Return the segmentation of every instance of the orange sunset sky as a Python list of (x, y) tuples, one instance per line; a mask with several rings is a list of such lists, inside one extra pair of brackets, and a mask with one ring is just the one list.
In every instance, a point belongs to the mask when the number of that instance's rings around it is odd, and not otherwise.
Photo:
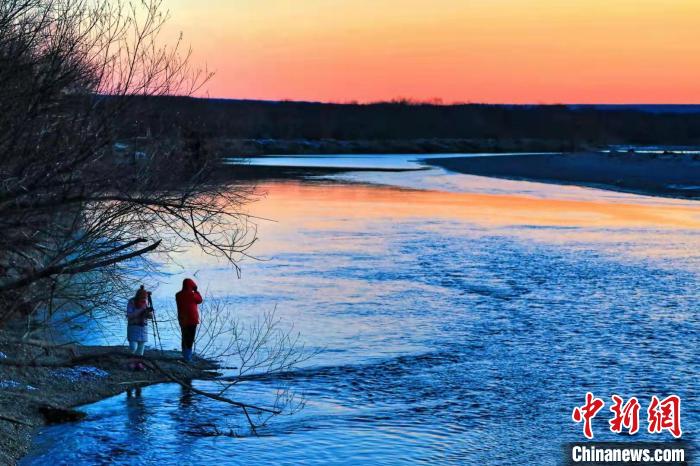
[(171, 15), (165, 39), (182, 33), (194, 50), (194, 63), (206, 65), (217, 73), (202, 94), (211, 97), (361, 102), (406, 98), (450, 102), (526, 103), (700, 103), (700, 0), (227, 0), (165, 0)]

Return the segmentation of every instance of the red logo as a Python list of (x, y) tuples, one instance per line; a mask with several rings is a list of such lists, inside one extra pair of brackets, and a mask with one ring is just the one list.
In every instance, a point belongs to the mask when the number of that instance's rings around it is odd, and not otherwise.
[[(681, 424), (681, 398), (675, 394), (661, 400), (656, 396), (652, 396), (647, 410), (648, 432), (652, 434), (657, 434), (667, 431), (677, 438), (681, 437), (682, 433)], [(641, 407), (637, 397), (630, 397), (626, 403), (620, 395), (611, 395), (613, 403), (610, 409), (614, 416), (608, 421), (610, 432), (621, 433), (625, 430), (632, 436), (639, 431), (639, 415)], [(602, 399), (595, 397), (591, 392), (587, 392), (584, 405), (574, 407), (572, 414), (572, 420), (577, 423), (583, 422), (583, 435), (589, 439), (593, 439), (592, 421), (598, 412), (604, 407), (605, 403)]]
[(623, 428), (627, 429), (628, 433), (632, 435), (638, 432), (639, 428), (639, 417), (640, 405), (636, 397), (630, 398), (623, 406), (623, 399), (617, 395), (612, 395), (612, 399), (614, 403), (609, 409), (614, 413), (614, 417), (609, 422), (611, 431), (617, 433), (621, 433)]
[(667, 429), (675, 438), (679, 438), (682, 434), (680, 419), (680, 409), (681, 401), (679, 396), (672, 395), (660, 401), (657, 396), (652, 396), (650, 405), (647, 410), (648, 420), (649, 423), (648, 428), (648, 433), (660, 433)]
[(572, 419), (577, 423), (583, 421), (584, 425), (583, 430), (584, 434), (588, 439), (592, 439), (593, 435), (591, 422), (600, 409), (602, 409), (605, 403), (602, 399), (595, 398), (591, 392), (587, 392), (586, 397), (586, 402), (583, 406), (575, 407), (572, 413)]

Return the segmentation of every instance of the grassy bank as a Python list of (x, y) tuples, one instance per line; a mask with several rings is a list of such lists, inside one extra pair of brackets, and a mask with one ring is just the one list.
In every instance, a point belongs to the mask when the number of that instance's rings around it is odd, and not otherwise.
[(216, 377), (217, 365), (201, 359), (192, 365), (184, 365), (177, 352), (147, 352), (144, 359), (145, 370), (134, 371), (132, 367), (134, 360), (124, 347), (101, 347), (72, 345), (54, 346), (42, 341), (22, 342), (8, 335), (1, 335), (0, 340), (0, 427), (0, 464), (15, 464), (29, 449), (34, 429), (50, 423), (80, 420), (84, 415), (73, 408), (101, 400), (133, 388), (171, 381), (175, 378), (181, 381)]

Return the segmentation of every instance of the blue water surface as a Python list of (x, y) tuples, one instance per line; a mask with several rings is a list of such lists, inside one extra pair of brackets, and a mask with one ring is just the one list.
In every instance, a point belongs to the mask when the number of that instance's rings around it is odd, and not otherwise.
[[(622, 436), (608, 432), (610, 395), (637, 396), (645, 410), (650, 396), (681, 395), (684, 439), (694, 441), (700, 422), (698, 403), (698, 320), (700, 245), (696, 229), (662, 225), (562, 225), (487, 223), (470, 218), (376, 215), (360, 218), (340, 208), (332, 214), (309, 210), (304, 221), (259, 226), (265, 261), (244, 261), (242, 280), (223, 264), (188, 255), (158, 290), (164, 305), (182, 277), (196, 268), (200, 286), (232, 303), (231, 311), (245, 319), (277, 306), (277, 315), (300, 332), (309, 348), (323, 351), (288, 376), (241, 383), (229, 396), (263, 403), (283, 383), (306, 397), (307, 407), (294, 415), (274, 419), (255, 436), (250, 434), (239, 411), (170, 383), (146, 388), (139, 394), (121, 395), (84, 407), (89, 416), (81, 423), (42, 428), (24, 465), (67, 464), (252, 465), (559, 464), (564, 442), (584, 440), (581, 425), (571, 421), (571, 410), (582, 403), (588, 390), (608, 403), (593, 423), (596, 440), (671, 440), (670, 434)], [(650, 199), (587, 189), (498, 181), (434, 171), (422, 172), (424, 186), (414, 173), (405, 187), (438, 190), (442, 176), (444, 185), (494, 194), (536, 195), (545, 198), (578, 198), (599, 203), (624, 202), (653, 205)], [(381, 182), (377, 174), (348, 175), (352, 182)], [(323, 189), (353, 189), (337, 178)], [(384, 179), (388, 185), (401, 186), (400, 173)], [(214, 432), (238, 432), (240, 437), (210, 436)], [(211, 382), (194, 381), (195, 388), (212, 389)], [(167, 344), (175, 346), (175, 337), (166, 335)], [(658, 200), (659, 210), (673, 201)], [(277, 202), (273, 189), (267, 202)]]

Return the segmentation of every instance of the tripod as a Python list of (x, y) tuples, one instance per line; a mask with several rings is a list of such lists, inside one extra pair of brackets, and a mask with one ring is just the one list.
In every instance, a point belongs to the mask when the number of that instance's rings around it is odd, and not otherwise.
[(153, 334), (155, 342), (157, 342), (160, 348), (161, 352), (163, 351), (162, 343), (159, 332), (158, 325), (152, 300), (151, 294), (152, 293), (148, 292), (148, 304), (152, 312), (153, 330)]

